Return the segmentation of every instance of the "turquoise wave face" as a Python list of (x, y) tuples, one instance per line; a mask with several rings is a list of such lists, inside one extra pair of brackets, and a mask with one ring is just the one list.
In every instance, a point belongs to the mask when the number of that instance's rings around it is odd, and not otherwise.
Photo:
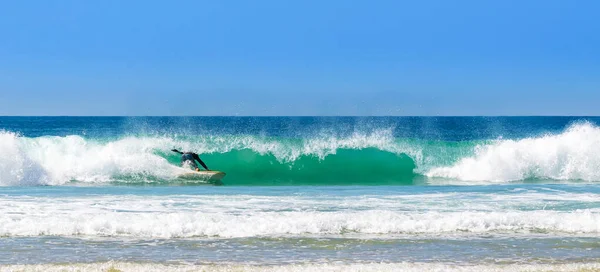
[[(273, 154), (261, 154), (249, 149), (231, 151), (224, 153), (217, 153), (202, 155), (203, 160), (221, 171), (228, 173), (226, 184), (231, 185), (351, 185), (412, 184), (414, 176), (415, 162), (405, 154), (395, 154), (373, 148), (359, 150), (343, 149), (322, 159), (312, 155), (301, 155), (291, 162), (280, 161)], [(172, 156), (169, 161), (177, 161)]]
[(227, 172), (224, 184), (229, 185), (347, 185), (416, 184), (479, 184), (542, 181), (570, 182), (575, 181), (595, 182), (600, 180), (600, 128), (590, 123), (574, 124), (559, 133), (519, 139), (507, 139), (460, 141), (425, 140), (395, 137), (391, 130), (378, 130), (341, 136), (325, 134), (303, 138), (275, 137), (251, 135), (214, 135), (182, 136), (178, 135), (89, 138), (80, 135), (27, 137), (9, 132), (0, 132), (0, 185), (58, 185), (71, 183), (186, 184), (175, 178), (185, 170), (179, 167), (179, 156), (169, 150), (173, 148), (197, 152), (211, 169)]

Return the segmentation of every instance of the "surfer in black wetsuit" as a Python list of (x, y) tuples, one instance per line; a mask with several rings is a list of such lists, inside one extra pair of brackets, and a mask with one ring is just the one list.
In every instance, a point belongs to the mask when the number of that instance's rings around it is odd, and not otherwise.
[(181, 163), (183, 167), (187, 167), (186, 166), (194, 168), (197, 172), (199, 169), (195, 161), (197, 161), (207, 170), (209, 170), (205, 163), (199, 158), (198, 154), (191, 152), (182, 152), (176, 149), (172, 149), (171, 151), (181, 154)]

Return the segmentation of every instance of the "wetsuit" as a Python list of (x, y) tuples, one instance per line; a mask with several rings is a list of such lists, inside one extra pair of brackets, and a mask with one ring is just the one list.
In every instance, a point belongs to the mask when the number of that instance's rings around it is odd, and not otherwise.
[(181, 165), (184, 167), (191, 167), (194, 169), (198, 169), (198, 167), (195, 161), (197, 161), (207, 170), (209, 170), (205, 163), (199, 158), (198, 154), (191, 152), (181, 152), (175, 149), (171, 151), (173, 151), (178, 153), (182, 155), (181, 158)]

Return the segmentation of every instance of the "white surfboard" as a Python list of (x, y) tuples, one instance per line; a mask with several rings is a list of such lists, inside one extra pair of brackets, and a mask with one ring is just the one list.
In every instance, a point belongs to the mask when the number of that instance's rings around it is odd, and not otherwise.
[(183, 173), (182, 173), (177, 176), (177, 177), (181, 179), (192, 180), (206, 181), (215, 182), (220, 182), (221, 180), (226, 174), (225, 172), (217, 171), (191, 171), (187, 172)]

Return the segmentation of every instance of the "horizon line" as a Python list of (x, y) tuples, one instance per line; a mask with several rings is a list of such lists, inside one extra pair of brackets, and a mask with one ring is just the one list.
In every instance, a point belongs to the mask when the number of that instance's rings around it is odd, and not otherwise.
[(600, 117), (600, 115), (0, 115), (0, 118), (7, 117), (81, 117), (96, 118), (119, 117), (133, 117), (137, 118), (152, 117), (200, 117), (204, 118), (217, 117), (221, 118), (225, 117), (230, 118), (262, 118), (285, 117), (340, 117), (344, 118), (369, 117), (383, 117), (387, 118), (394, 117), (468, 117)]

